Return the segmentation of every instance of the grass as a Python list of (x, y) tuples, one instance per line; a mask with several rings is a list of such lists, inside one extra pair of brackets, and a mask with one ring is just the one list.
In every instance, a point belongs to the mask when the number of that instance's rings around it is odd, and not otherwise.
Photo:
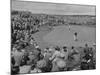
[[(71, 30), (69, 33), (68, 26), (58, 26), (52, 29), (52, 27), (50, 31), (49, 29), (50, 29), (49, 25), (48, 27), (46, 26), (42, 27), (40, 31), (41, 32), (39, 32), (35, 34), (33, 34), (33, 36), (43, 50), (45, 47), (51, 46), (55, 45), (53, 46), (57, 45), (62, 46), (66, 45), (69, 46), (84, 46), (85, 43), (89, 43), (87, 44), (92, 45), (92, 43), (96, 41), (95, 38), (95, 27), (80, 26), (73, 26), (75, 25), (71, 26)], [(75, 31), (78, 32), (78, 36), (79, 40), (78, 42), (75, 42), (73, 38), (73, 34)]]

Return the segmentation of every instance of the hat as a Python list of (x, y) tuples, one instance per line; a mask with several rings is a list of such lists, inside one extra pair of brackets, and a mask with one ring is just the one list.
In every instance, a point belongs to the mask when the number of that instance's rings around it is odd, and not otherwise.
[(59, 50), (61, 49), (57, 46), (56, 48), (55, 46), (55, 50), (61, 51)]
[(72, 46), (72, 49), (74, 49), (74, 46)]
[(38, 44), (37, 46), (36, 44), (35, 48), (39, 48)]
[(63, 46), (63, 49), (66, 49), (67, 47), (68, 46)]

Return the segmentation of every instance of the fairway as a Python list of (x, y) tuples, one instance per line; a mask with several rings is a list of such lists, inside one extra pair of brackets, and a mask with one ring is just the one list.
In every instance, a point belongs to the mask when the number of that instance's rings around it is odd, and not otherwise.
[[(85, 43), (88, 43), (89, 45), (93, 44), (96, 40), (94, 39), (96, 39), (95, 34), (95, 30), (96, 32), (95, 27), (81, 26), (76, 26), (72, 25), (70, 30), (69, 32), (69, 27), (67, 26), (59, 26), (55, 27), (53, 31), (50, 32), (50, 33), (43, 37), (43, 40), (51, 44), (59, 45), (60, 46), (65, 46), (63, 45), (70, 46), (84, 46)], [(78, 41), (76, 41), (78, 42), (74, 41), (74, 39), (73, 35), (74, 37), (74, 32), (77, 32), (78, 33), (77, 37), (78, 35)]]
[[(96, 36), (95, 38), (96, 34), (95, 36), (96, 28), (95, 27), (81, 26), (77, 26), (79, 25), (75, 26), (73, 24), (70, 28), (71, 28), (69, 32), (69, 28), (68, 26), (61, 26), (53, 27), (55, 28), (51, 31), (44, 30), (46, 29), (45, 27), (43, 32), (43, 30), (39, 32), (38, 31), (35, 35), (34, 33), (33, 36), (38, 44), (39, 44), (40, 48), (44, 49), (46, 47), (59, 45), (57, 46), (64, 46), (65, 45), (71, 47), (72, 46), (76, 46), (76, 47), (80, 46), (84, 47), (84, 44), (87, 43), (91, 46), (92, 44), (96, 42)], [(78, 34), (77, 38), (78, 36), (78, 41), (76, 41), (78, 42), (74, 41), (74, 37), (73, 36), (75, 31), (76, 32), (77, 32)]]

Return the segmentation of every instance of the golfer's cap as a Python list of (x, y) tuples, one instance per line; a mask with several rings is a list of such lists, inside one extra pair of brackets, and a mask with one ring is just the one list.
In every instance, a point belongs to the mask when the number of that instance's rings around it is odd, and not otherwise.
[(73, 49), (74, 49), (74, 46), (70, 47)]

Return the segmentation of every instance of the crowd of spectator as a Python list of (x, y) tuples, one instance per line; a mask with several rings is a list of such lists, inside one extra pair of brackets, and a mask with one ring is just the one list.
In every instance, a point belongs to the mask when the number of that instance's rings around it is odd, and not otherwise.
[(39, 32), (39, 27), (43, 24), (41, 24), (40, 20), (36, 19), (39, 17), (35, 17), (35, 18), (30, 15), (30, 13), (24, 13), (24, 16), (23, 13), (15, 12), (12, 13), (11, 24), (11, 74), (21, 74), (32, 73), (51, 72), (66, 71), (81, 70), (85, 70), (94, 69), (96, 68), (95, 51), (95, 46), (91, 47), (89, 47), (87, 43), (85, 46), (86, 47), (82, 47), (78, 48), (80, 49), (79, 51), (76, 47), (72, 46), (70, 49), (66, 46), (61, 47), (57, 46), (53, 47), (48, 47), (43, 50), (41, 49), (35, 40), (35, 39), (31, 36), (37, 32)]
[(11, 54), (11, 73), (14, 74), (21, 74), (25, 73), (23, 74), (30, 73), (37, 73), (52, 72), (67, 71), (84, 70), (89, 70), (94, 69), (96, 68), (95, 51), (95, 47), (88, 47), (88, 45), (87, 45), (79, 50), (73, 46), (69, 49), (69, 48), (66, 47), (68, 46), (58, 47), (60, 46), (52, 47), (48, 47), (43, 50), (40, 49), (42, 48), (39, 48), (38, 44), (34, 43), (30, 43), (29, 48), (25, 48), (17, 47), (18, 46), (13, 47)]

